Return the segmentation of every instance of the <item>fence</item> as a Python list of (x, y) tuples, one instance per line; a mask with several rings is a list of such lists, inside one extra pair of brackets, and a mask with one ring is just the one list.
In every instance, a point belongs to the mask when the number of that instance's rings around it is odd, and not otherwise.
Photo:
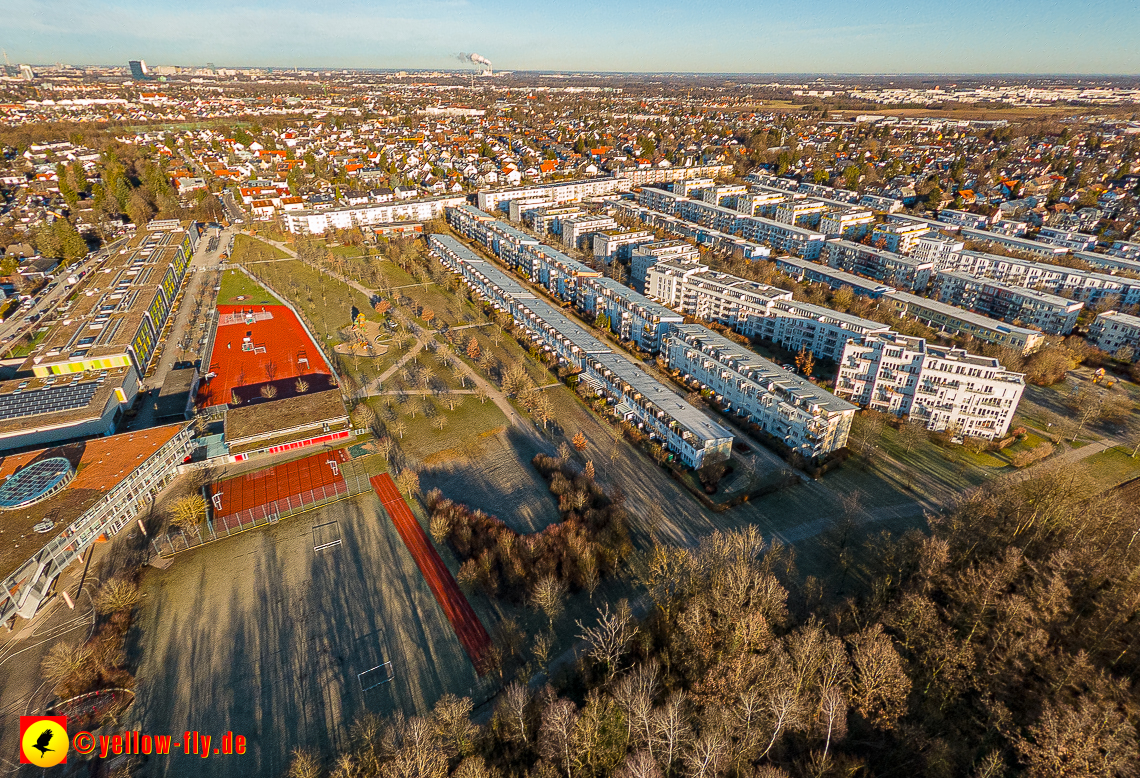
[(169, 532), (153, 540), (152, 545), (156, 553), (165, 557), (248, 530), (274, 523), (294, 515), (317, 508), (347, 497), (364, 493), (373, 490), (366, 476), (348, 475), (343, 479), (317, 489), (308, 491), (234, 514), (218, 517), (211, 521), (207, 521), (204, 528), (195, 528), (191, 534), (184, 532)]

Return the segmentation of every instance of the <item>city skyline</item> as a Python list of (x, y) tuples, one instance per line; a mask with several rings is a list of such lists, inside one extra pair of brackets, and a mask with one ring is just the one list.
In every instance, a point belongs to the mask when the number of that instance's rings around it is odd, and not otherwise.
[(211, 0), (190, 8), (161, 3), (93, 1), (79, 7), (56, 0), (3, 3), (7, 33), (0, 41), (13, 62), (117, 65), (140, 58), (153, 65), (261, 67), (409, 69), (458, 69), (457, 51), (478, 51), (499, 69), (540, 71), (747, 74), (1131, 75), (1140, 73), (1140, 51), (1132, 43), (1140, 33), (1140, 18), (1125, 0), (1104, 0), (1079, 6), (1051, 4), (1046, 8), (1018, 0), (996, 8), (973, 0), (953, 6), (917, 3), (902, 8), (876, 0), (856, 5), (823, 1), (805, 13), (788, 2), (722, 0), (704, 5), (699, 13), (671, 0), (652, 7), (639, 3), (604, 4), (591, 0), (575, 7), (582, 31), (555, 6), (506, 0), (426, 0), (411, 10), (393, 3), (354, 1), (317, 9), (293, 0), (271, 4), (258, 1), (236, 9)]

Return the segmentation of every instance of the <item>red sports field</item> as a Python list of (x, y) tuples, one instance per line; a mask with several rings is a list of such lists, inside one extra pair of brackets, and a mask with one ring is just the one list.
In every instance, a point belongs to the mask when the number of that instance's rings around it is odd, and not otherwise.
[[(340, 466), (351, 459), (343, 448), (329, 452), (324, 452), (262, 470), (245, 474), (210, 485), (209, 489), (215, 523), (228, 525), (236, 522), (236, 514), (269, 505), (275, 501), (300, 496), (312, 490), (344, 488), (344, 479), (340, 472)], [(232, 522), (228, 517), (235, 517)]]
[(463, 647), (480, 675), (486, 672), (484, 659), (491, 644), (489, 636), (446, 566), (388, 474), (382, 474), (370, 480), (384, 507), (452, 626)]
[(319, 348), (311, 341), (298, 319), (285, 305), (270, 305), (246, 307), (235, 305), (221, 305), (217, 307), (219, 318), (209, 364), (199, 387), (197, 403), (204, 407), (230, 403), (233, 389), (314, 374), (332, 374)]

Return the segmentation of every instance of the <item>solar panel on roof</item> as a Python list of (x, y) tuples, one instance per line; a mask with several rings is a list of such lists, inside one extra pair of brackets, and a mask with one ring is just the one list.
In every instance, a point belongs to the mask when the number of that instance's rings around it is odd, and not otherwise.
[(0, 395), (0, 420), (4, 420), (67, 410), (84, 407), (89, 404), (98, 388), (97, 382), (84, 382), (24, 391), (19, 394)]
[(27, 465), (8, 478), (0, 487), (0, 509), (12, 509), (33, 503), (50, 495), (66, 486), (74, 475), (74, 471), (69, 460), (63, 457), (50, 457)]

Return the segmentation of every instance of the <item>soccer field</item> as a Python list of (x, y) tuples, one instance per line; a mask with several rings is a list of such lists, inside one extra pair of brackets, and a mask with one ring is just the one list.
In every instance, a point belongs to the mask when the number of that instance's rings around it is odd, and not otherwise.
[[(250, 751), (244, 756), (150, 757), (143, 774), (159, 776), (284, 775), (292, 748), (306, 747), (327, 753), (345, 743), (352, 720), (367, 709), (380, 714), (427, 712), (446, 691), (480, 701), (488, 695), (490, 680), (480, 681), (460, 642), (375, 494), (369, 493), (177, 556), (169, 570), (149, 572), (143, 584), (146, 598), (138, 620), (137, 638), (140, 655), (138, 698), (123, 725), (154, 733), (179, 733), (190, 729), (220, 737), (228, 730), (246, 736)], [(394, 680), (366, 692), (377, 672), (362, 685), (357, 675), (390, 660)], [(317, 551), (337, 536), (342, 542)]]

